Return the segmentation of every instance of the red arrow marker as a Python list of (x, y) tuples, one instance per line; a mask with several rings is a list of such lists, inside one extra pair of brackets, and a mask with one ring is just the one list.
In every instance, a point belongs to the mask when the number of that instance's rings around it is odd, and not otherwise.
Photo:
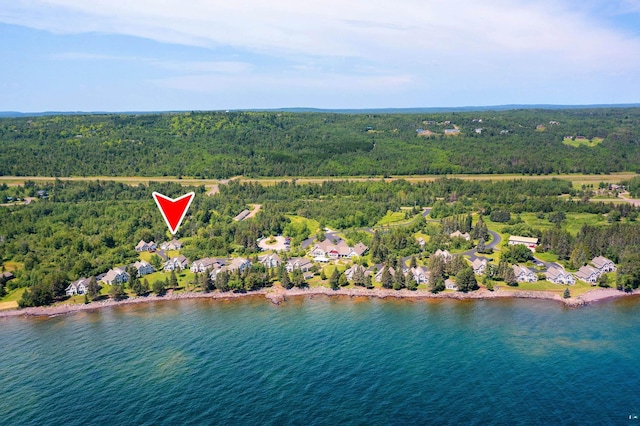
[(188, 193), (176, 199), (173, 199), (159, 193), (153, 191), (153, 197), (167, 224), (172, 235), (175, 235), (194, 197), (194, 192)]

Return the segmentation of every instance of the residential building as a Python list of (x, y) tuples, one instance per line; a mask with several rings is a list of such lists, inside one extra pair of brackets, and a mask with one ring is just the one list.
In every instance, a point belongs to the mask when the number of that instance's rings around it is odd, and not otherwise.
[[(380, 269), (379, 269), (374, 278), (374, 281), (377, 282), (382, 282), (382, 275), (386, 266), (384, 266)], [(388, 269), (391, 276), (395, 276), (395, 270), (393, 267), (389, 267)]]
[(287, 261), (285, 266), (286, 270), (290, 273), (297, 269), (301, 270), (303, 272), (307, 272), (311, 269), (313, 265), (312, 261), (306, 258), (302, 257), (292, 258)]
[(129, 276), (123, 269), (119, 268), (115, 268), (110, 270), (102, 277), (101, 281), (108, 285), (119, 284), (129, 281)]
[(450, 279), (446, 279), (445, 282), (445, 289), (450, 290), (458, 290), (458, 288), (455, 282)]
[(362, 271), (363, 277), (365, 273), (365, 269), (363, 266), (355, 264), (346, 270), (344, 273), (345, 276), (348, 281), (353, 281), (354, 276), (356, 272), (358, 269)]
[(133, 264), (133, 266), (137, 269), (139, 277), (150, 274), (154, 272), (155, 272), (155, 268), (147, 262), (143, 260), (142, 261), (138, 261)]
[(576, 279), (595, 285), (600, 277), (601, 273), (598, 269), (591, 266), (586, 265), (581, 267), (574, 275)]
[(160, 247), (163, 251), (172, 250), (178, 250), (182, 248), (182, 243), (179, 241), (175, 239), (171, 240), (173, 241), (162, 243)]
[(487, 265), (487, 260), (484, 258), (476, 258), (471, 264), (471, 266), (473, 270), (475, 275), (481, 275), (485, 273)]
[(513, 265), (513, 269), (515, 277), (517, 282), (536, 282), (538, 279), (536, 274), (530, 269), (524, 266), (517, 265)]
[(245, 258), (239, 257), (231, 260), (231, 262), (226, 265), (227, 270), (228, 272), (232, 272), (237, 270), (241, 273), (242, 273), (251, 266), (251, 262), (247, 259)]
[(458, 230), (450, 234), (450, 237), (453, 238), (462, 238), (468, 241), (472, 240), (471, 239), (471, 237), (469, 233), (462, 233)]
[(84, 294), (88, 292), (88, 287), (90, 278), (81, 278), (69, 284), (65, 291), (68, 296), (80, 295)]
[(452, 254), (447, 250), (442, 250), (438, 249), (434, 254), (434, 256), (439, 256), (446, 262), (450, 261), (452, 257)]
[(612, 261), (607, 258), (602, 256), (599, 256), (592, 259), (591, 263), (602, 273), (611, 272), (616, 271), (616, 267), (613, 261)]
[(413, 276), (414, 280), (419, 284), (425, 284), (429, 282), (429, 272), (427, 267), (423, 266), (416, 266), (418, 267), (410, 268), (409, 271)]
[(268, 269), (272, 268), (276, 268), (279, 267), (282, 262), (282, 260), (277, 253), (265, 255), (258, 257), (259, 262), (264, 265), (264, 267)]
[(180, 256), (169, 259), (164, 265), (164, 270), (167, 271), (177, 270), (179, 271), (187, 268), (189, 263), (188, 259), (184, 255), (180, 255)]
[(546, 279), (551, 282), (557, 284), (564, 284), (571, 285), (575, 284), (575, 278), (569, 273), (565, 271), (562, 267), (558, 266), (551, 266), (545, 273)]
[(139, 240), (141, 241), (136, 245), (135, 250), (138, 252), (148, 251), (151, 252), (156, 250), (157, 248), (156, 244), (152, 241), (148, 243), (143, 240)]
[(202, 273), (209, 269), (213, 270), (214, 269), (218, 269), (226, 265), (227, 261), (226, 259), (212, 258), (205, 258), (192, 262), (190, 269), (192, 273)]
[(358, 256), (362, 256), (368, 249), (368, 247), (360, 242), (352, 248), (343, 240), (341, 240), (335, 244), (327, 238), (324, 241), (314, 244), (313, 248), (310, 252), (310, 255), (318, 259), (326, 258), (330, 260), (334, 260), (340, 258), (352, 258)]

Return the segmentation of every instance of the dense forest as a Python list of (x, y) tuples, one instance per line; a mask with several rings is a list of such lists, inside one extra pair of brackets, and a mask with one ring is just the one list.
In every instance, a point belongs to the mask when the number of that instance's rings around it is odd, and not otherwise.
[(0, 118), (0, 175), (39, 176), (185, 176), (200, 178), (228, 178), (234, 176), (352, 176), (466, 173), (508, 173), (541, 174), (574, 172), (599, 173), (640, 170), (640, 108), (601, 108), (578, 110), (526, 110), (436, 113), (430, 114), (353, 114), (266, 112), (202, 112), (147, 115), (75, 115), (9, 118)]

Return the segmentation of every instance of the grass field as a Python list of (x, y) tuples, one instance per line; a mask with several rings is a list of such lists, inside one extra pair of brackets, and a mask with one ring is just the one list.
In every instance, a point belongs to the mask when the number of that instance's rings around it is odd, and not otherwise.
[(319, 222), (315, 220), (305, 218), (300, 216), (292, 215), (286, 215), (286, 217), (290, 219), (292, 224), (298, 226), (302, 227), (302, 224), (306, 224), (308, 230), (310, 231), (311, 235), (313, 235), (319, 230), (320, 226)]
[(581, 146), (594, 147), (601, 143), (605, 139), (596, 137), (590, 140), (588, 139), (563, 138), (563, 144), (570, 146), (577, 147)]
[[(584, 225), (609, 226), (606, 218), (598, 214), (582, 213), (567, 213), (565, 221), (562, 224), (562, 228), (568, 231), (575, 236)], [(545, 230), (553, 228), (556, 224), (549, 222), (547, 218), (541, 219), (537, 218), (535, 213), (522, 213), (520, 216), (524, 223), (536, 229)], [(504, 234), (504, 229), (513, 226), (505, 223), (497, 223), (486, 220), (488, 228), (501, 234), (503, 239), (508, 238), (508, 234)]]
[(403, 212), (395, 212), (387, 211), (386, 215), (381, 218), (376, 224), (375, 226), (382, 226), (397, 223), (405, 220), (405, 213)]
[(14, 309), (18, 307), (17, 301), (21, 299), (22, 295), (26, 289), (24, 288), (18, 288), (8, 293), (4, 298), (0, 299), (0, 310), (9, 309)]
[[(565, 285), (555, 284), (545, 280), (541, 280), (533, 283), (519, 283), (518, 287), (511, 287), (503, 283), (499, 283), (500, 290), (539, 291), (548, 291), (556, 293), (562, 296), (567, 286)], [(571, 297), (575, 297), (581, 295), (594, 288), (592, 285), (585, 283), (581, 281), (577, 281), (575, 285), (569, 286)]]

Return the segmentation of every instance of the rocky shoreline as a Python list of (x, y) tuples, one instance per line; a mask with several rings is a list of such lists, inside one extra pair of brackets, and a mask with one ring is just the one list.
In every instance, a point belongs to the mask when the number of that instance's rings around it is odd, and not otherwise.
[(319, 295), (330, 296), (407, 299), (419, 300), (424, 299), (448, 299), (467, 300), (490, 299), (519, 298), (553, 300), (570, 307), (581, 307), (602, 300), (640, 294), (640, 290), (630, 293), (621, 292), (615, 289), (593, 289), (577, 297), (564, 299), (557, 293), (542, 291), (498, 290), (490, 291), (483, 289), (469, 293), (453, 292), (443, 292), (435, 294), (428, 291), (419, 291), (354, 288), (333, 290), (327, 287), (313, 287), (304, 289), (294, 288), (288, 290), (278, 286), (245, 293), (221, 292), (204, 293), (200, 292), (172, 293), (163, 296), (151, 295), (118, 300), (109, 299), (87, 304), (62, 304), (50, 306), (0, 311), (0, 318), (21, 316), (26, 317), (34, 316), (38, 317), (45, 316), (49, 317), (76, 312), (86, 311), (110, 307), (175, 300), (198, 299), (224, 300), (255, 296), (263, 296), (276, 305), (286, 301), (290, 297), (301, 297)]

